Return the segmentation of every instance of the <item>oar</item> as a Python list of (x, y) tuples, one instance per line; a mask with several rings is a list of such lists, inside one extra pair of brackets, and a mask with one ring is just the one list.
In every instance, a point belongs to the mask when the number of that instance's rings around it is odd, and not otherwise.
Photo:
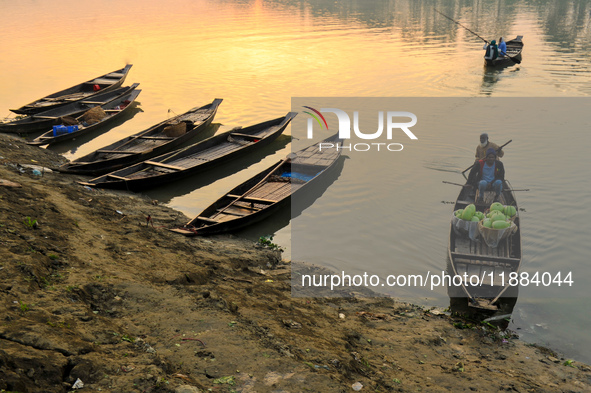
[(465, 184), (453, 183), (455, 182), (442, 181), (443, 183), (448, 184), (455, 185), (463, 187), (472, 187), (471, 185)]
[(486, 43), (489, 44), (489, 41), (480, 36), (476, 33), (465, 26), (461, 24), (461, 23), (442, 13), (436, 9), (435, 10), (436, 12), (453, 22), (472, 33), (473, 34), (482, 40)]
[(511, 56), (505, 52), (498, 52), (501, 54), (504, 56), (505, 56), (515, 63), (517, 64), (521, 64), (521, 60), (517, 59), (517, 55), (514, 57)]
[[(442, 13), (436, 9), (435, 10), (436, 12), (465, 29), (473, 34), (482, 40), (487, 44), (489, 44), (489, 41), (488, 41), (470, 29), (463, 25), (459, 22)], [(512, 61), (517, 64), (520, 64), (521, 62), (520, 60), (510, 56), (509, 55), (505, 53), (506, 56)]]
[[(501, 146), (496, 150), (497, 154), (501, 149), (513, 141), (511, 140), (510, 140)], [(467, 168), (463, 171), (460, 173), (465, 176), (464, 174), (473, 167), (476, 163), (475, 161), (475, 163), (471, 165), (471, 166)]]
[[(472, 185), (466, 184), (462, 184), (446, 181), (442, 181), (442, 183), (454, 185), (464, 187), (473, 187)], [(506, 189), (503, 191), (511, 192), (530, 191), (530, 189)]]

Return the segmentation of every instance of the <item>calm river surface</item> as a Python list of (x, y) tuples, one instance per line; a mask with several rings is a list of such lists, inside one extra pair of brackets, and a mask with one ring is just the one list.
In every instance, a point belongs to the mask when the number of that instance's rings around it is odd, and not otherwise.
[[(299, 0), (171, 0), (166, 2), (151, 0), (117, 2), (97, 0), (92, 3), (69, 0), (39, 1), (0, 1), (0, 115), (47, 94), (132, 63), (127, 83), (140, 82), (140, 110), (117, 128), (52, 148), (72, 160), (174, 115), (223, 97), (223, 101), (210, 134), (278, 117), (290, 111), (292, 97), (413, 97), (410, 104), (419, 110), (426, 104), (462, 119), (458, 127), (429, 128), (419, 135), (419, 142), (387, 163), (391, 170), (381, 175), (390, 188), (386, 194), (371, 173), (363, 173), (360, 154), (350, 154), (339, 176), (318, 201), (295, 220), (315, 214), (320, 205), (329, 218), (345, 211), (362, 215), (353, 221), (360, 239), (357, 253), (346, 255), (317, 253), (318, 263), (333, 267), (332, 257), (359, 271), (360, 260), (371, 255), (379, 269), (392, 269), (390, 256), (396, 255), (397, 269), (444, 270), (451, 206), (459, 190), (441, 181), (463, 182), (460, 172), (470, 165), (480, 132), (487, 131), (498, 145), (512, 139), (504, 158), (508, 177), (514, 188), (531, 190), (516, 194), (521, 212), (524, 272), (573, 271), (573, 288), (521, 288), (511, 327), (525, 340), (551, 346), (571, 357), (591, 364), (589, 243), (591, 191), (589, 171), (583, 166), (591, 145), (589, 112), (591, 91), (591, 1), (529, 1)], [(284, 157), (292, 148), (289, 127), (284, 136), (255, 157), (220, 168), (219, 172), (147, 192), (148, 196), (193, 216), (232, 187)], [(483, 68), (482, 40), (435, 12), (435, 7), (489, 40), (524, 35), (523, 63), (497, 71)], [(270, 234), (290, 253), (291, 233), (288, 214), (240, 233), (253, 239)], [(409, 288), (391, 295), (426, 305), (447, 306), (445, 289), (428, 292)], [(385, 244), (388, 255), (371, 254)], [(351, 229), (344, 226), (334, 237), (345, 236)], [(490, 102), (490, 112), (478, 112)], [(374, 206), (358, 212), (359, 205)]]

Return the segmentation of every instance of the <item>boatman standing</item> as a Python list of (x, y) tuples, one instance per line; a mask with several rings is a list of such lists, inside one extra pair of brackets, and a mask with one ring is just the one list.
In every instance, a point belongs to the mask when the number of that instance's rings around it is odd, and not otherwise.
[(476, 160), (484, 159), (486, 157), (486, 153), (489, 148), (493, 148), (495, 151), (498, 158), (504, 157), (504, 152), (499, 146), (494, 143), (489, 141), (487, 132), (480, 135), (480, 143), (477, 147), (475, 156)]

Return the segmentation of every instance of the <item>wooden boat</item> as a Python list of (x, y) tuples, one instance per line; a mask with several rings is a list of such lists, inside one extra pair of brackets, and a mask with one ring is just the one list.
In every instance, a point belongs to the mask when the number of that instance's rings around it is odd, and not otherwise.
[(507, 66), (522, 62), (522, 51), (524, 45), (522, 41), (523, 36), (519, 35), (514, 39), (506, 42), (507, 48), (505, 56), (500, 56), (494, 59), (485, 59), (485, 66)]
[(204, 235), (209, 235), (236, 230), (265, 219), (289, 203), (293, 195), (302, 193), (323, 178), (335, 164), (340, 156), (341, 152), (336, 146), (340, 146), (342, 142), (336, 134), (319, 143), (332, 143), (335, 147), (319, 149), (320, 144), (315, 144), (289, 155), (283, 160), (266, 169), (233, 189), (220, 198), (196, 217), (181, 228), (170, 229), (187, 236)]
[[(132, 104), (142, 90), (136, 89), (139, 84), (136, 83), (131, 86), (128, 93), (123, 95), (116, 99), (98, 107), (90, 109), (76, 118), (61, 119), (61, 124), (46, 132), (28, 143), (32, 145), (47, 145), (72, 139), (91, 132), (112, 122), (132, 107)], [(65, 127), (67, 130), (60, 129)]]
[(59, 172), (89, 175), (98, 175), (110, 172), (151, 158), (167, 152), (188, 141), (206, 129), (212, 122), (222, 99), (216, 99), (211, 103), (201, 107), (193, 108), (184, 113), (163, 121), (147, 129), (106, 146), (59, 167)]
[[(468, 303), (469, 307), (483, 313), (492, 313), (498, 311), (501, 303), (514, 303), (518, 293), (518, 286), (509, 285), (510, 273), (519, 273), (522, 255), (519, 215), (516, 199), (509, 183), (505, 180), (499, 202), (505, 205), (515, 206), (517, 214), (514, 218), (515, 228), (493, 248), (479, 234), (474, 241), (466, 234), (458, 233), (454, 228), (452, 218), (452, 227), (450, 228), (449, 251), (450, 276), (458, 275), (462, 276), (461, 285), (448, 285), (449, 297), (458, 302)], [(459, 195), (454, 206), (454, 211), (465, 208), (467, 205), (475, 203), (476, 197), (474, 188), (465, 185)], [(476, 205), (477, 211), (486, 211), (494, 199), (494, 192), (486, 192), (482, 203)], [(480, 281), (477, 286), (475, 279), (470, 282), (470, 276), (478, 276)], [(459, 280), (454, 284), (460, 284)]]
[(228, 131), (182, 149), (167, 153), (158, 157), (115, 171), (80, 184), (87, 185), (92, 187), (126, 189), (135, 191), (157, 186), (201, 172), (268, 144), (277, 138), (286, 128), (298, 112), (290, 112), (286, 116), (241, 129)]
[(46, 131), (54, 125), (60, 125), (63, 117), (77, 117), (92, 108), (103, 105), (117, 99), (124, 94), (128, 94), (130, 87), (121, 87), (114, 90), (110, 90), (93, 96), (87, 100), (80, 100), (49, 110), (18, 119), (7, 122), (0, 123), (0, 132), (27, 134), (38, 132)]
[(132, 66), (130, 63), (123, 68), (92, 79), (82, 83), (49, 95), (16, 109), (11, 109), (11, 111), (18, 114), (29, 115), (56, 108), (63, 105), (76, 101), (84, 99), (88, 99), (97, 93), (101, 93), (115, 89), (121, 86), (125, 80)]

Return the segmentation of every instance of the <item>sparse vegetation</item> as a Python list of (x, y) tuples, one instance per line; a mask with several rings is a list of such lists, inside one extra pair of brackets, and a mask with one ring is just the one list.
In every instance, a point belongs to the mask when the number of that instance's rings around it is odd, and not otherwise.
[(272, 234), (267, 236), (261, 236), (258, 241), (258, 245), (261, 247), (268, 249), (275, 250), (282, 252), (284, 251), (284, 249), (278, 245), (272, 242), (273, 238)]
[(38, 224), (37, 225), (37, 220), (32, 219), (31, 217), (27, 216), (24, 220), (23, 222), (27, 228), (32, 229), (37, 228)]
[(19, 306), (21, 313), (24, 313), (30, 310), (30, 305), (19, 300)]

